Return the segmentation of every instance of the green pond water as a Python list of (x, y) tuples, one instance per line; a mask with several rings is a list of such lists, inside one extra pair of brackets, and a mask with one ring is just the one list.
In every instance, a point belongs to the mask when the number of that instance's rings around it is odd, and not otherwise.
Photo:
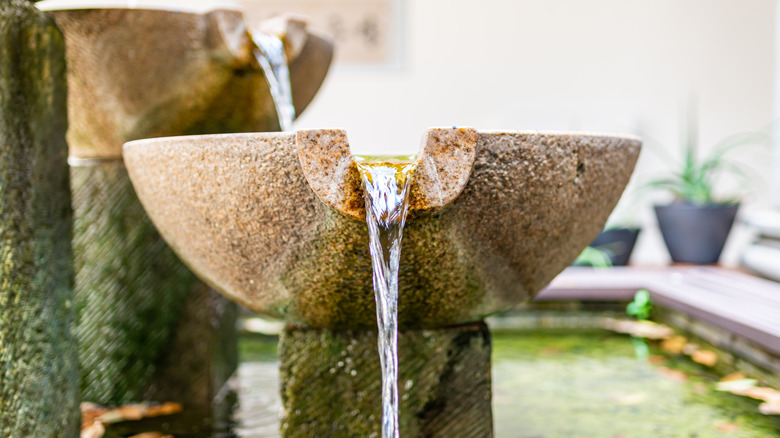
[[(685, 358), (654, 357), (653, 364), (636, 359), (632, 338), (603, 331), (573, 332), (550, 332), (493, 333), (493, 408), (496, 438), (539, 438), (730, 437), (780, 438), (780, 418), (760, 415), (757, 411), (758, 401), (715, 391), (714, 384), (720, 377)], [(191, 418), (184, 415), (170, 421), (156, 421), (157, 426), (178, 437), (204, 437), (209, 436), (259, 438), (278, 437), (278, 415), (282, 405), (277, 394), (276, 344), (274, 338), (244, 337), (240, 343), (241, 364), (236, 389), (239, 403), (235, 410), (235, 420), (229, 429), (214, 434), (201, 430), (196, 432)], [(113, 436), (127, 436), (147, 429), (124, 426), (124, 431)]]

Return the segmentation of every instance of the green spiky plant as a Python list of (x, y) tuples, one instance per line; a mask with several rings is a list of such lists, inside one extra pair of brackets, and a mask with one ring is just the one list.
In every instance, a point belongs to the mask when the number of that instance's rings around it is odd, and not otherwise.
[(688, 143), (685, 148), (683, 163), (669, 176), (651, 181), (648, 186), (655, 188), (670, 191), (677, 200), (699, 205), (722, 203), (731, 204), (738, 202), (736, 197), (718, 198), (715, 194), (715, 185), (720, 174), (724, 172), (731, 172), (741, 177), (745, 176), (738, 167), (727, 160), (726, 154), (741, 144), (732, 144), (718, 147), (705, 157), (701, 159), (697, 157), (695, 144)]
[(686, 129), (683, 133), (683, 158), (679, 165), (667, 175), (649, 182), (647, 187), (668, 191), (674, 196), (676, 202), (685, 202), (697, 205), (720, 204), (734, 204), (739, 202), (739, 196), (717, 196), (716, 187), (720, 177), (725, 174), (731, 174), (739, 178), (744, 183), (748, 179), (745, 172), (733, 161), (730, 155), (735, 149), (751, 144), (761, 143), (768, 140), (768, 136), (761, 132), (738, 134), (727, 138), (722, 141), (707, 155), (699, 156), (695, 104), (690, 102), (687, 116)]

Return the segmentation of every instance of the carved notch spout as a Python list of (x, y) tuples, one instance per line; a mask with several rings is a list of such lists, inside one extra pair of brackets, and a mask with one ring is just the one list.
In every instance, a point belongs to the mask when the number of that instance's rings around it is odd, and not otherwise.
[[(476, 153), (477, 131), (471, 128), (429, 128), (416, 158), (417, 166), (413, 177), (410, 198), (410, 211), (435, 211), (449, 204), (460, 194), (469, 178)], [(296, 142), (298, 156), (306, 179), (314, 193), (327, 205), (337, 211), (358, 220), (366, 219), (360, 179), (355, 161), (351, 153), (345, 130), (338, 129), (297, 131)]]

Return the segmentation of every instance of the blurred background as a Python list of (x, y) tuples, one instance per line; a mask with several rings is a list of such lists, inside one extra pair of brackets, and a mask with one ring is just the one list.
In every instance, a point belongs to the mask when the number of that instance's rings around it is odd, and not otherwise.
[[(669, 201), (668, 195), (643, 189), (646, 182), (671, 169), (683, 158), (683, 142), (687, 132), (697, 133), (699, 154), (705, 154), (724, 142), (735, 142), (750, 133), (752, 141), (729, 153), (748, 178), (724, 178), (720, 192), (725, 196), (737, 196), (743, 201), (739, 219), (780, 205), (780, 147), (770, 140), (780, 127), (775, 122), (780, 111), (777, 73), (778, 8), (776, 0), (547, 0), (242, 0), (250, 25), (279, 12), (296, 12), (307, 16), (313, 24), (335, 36), (338, 50), (336, 64), (314, 102), (294, 125), (296, 129), (338, 127), (347, 129), (354, 153), (414, 153), (427, 127), (459, 125), (482, 129), (579, 131), (633, 134), (641, 136), (645, 145), (635, 175), (618, 207), (613, 222), (637, 225), (643, 229), (631, 262), (638, 265), (662, 265), (670, 262), (652, 211), (652, 203)], [(721, 259), (722, 265), (736, 265), (742, 247), (753, 238), (751, 228), (738, 219)]]

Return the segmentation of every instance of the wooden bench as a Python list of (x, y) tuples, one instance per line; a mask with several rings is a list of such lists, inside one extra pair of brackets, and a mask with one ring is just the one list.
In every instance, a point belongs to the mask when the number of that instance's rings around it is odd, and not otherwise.
[(660, 306), (682, 313), (749, 340), (772, 354), (780, 356), (780, 283), (762, 279), (742, 273), (716, 267), (685, 267), (653, 268), (614, 267), (610, 268), (568, 268), (534, 299), (539, 302), (572, 300), (585, 301), (630, 301), (637, 290), (644, 289), (650, 291), (652, 299)]

